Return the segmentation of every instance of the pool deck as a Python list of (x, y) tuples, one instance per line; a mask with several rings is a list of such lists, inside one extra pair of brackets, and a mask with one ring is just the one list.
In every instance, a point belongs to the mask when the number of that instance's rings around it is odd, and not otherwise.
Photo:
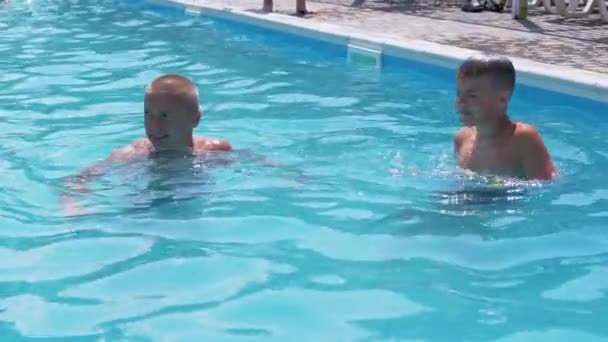
[(475, 51), (479, 51), (503, 54), (513, 58), (517, 66), (523, 66), (524, 73), (528, 65), (532, 66), (529, 70), (532, 75), (563, 77), (567, 81), (576, 81), (565, 88), (574, 89), (585, 83), (601, 100), (608, 95), (608, 24), (602, 23), (597, 12), (583, 18), (565, 18), (545, 12), (543, 7), (529, 9), (529, 20), (519, 21), (512, 19), (508, 9), (501, 13), (484, 11), (479, 13), (462, 12), (458, 6), (447, 2), (456, 0), (438, 0), (442, 4), (436, 5), (430, 0), (354, 0), (358, 5), (351, 4), (351, 0), (307, 0), (307, 8), (311, 13), (301, 17), (295, 16), (295, 0), (274, 0), (274, 13), (268, 14), (261, 11), (263, 0), (155, 0), (177, 3), (183, 5), (246, 16), (261, 20), (306, 28), (323, 32), (338, 32), (350, 37), (369, 37), (369, 41), (381, 41), (392, 45), (410, 46), (418, 44), (414, 49), (426, 50), (429, 54), (436, 53), (461, 58)]

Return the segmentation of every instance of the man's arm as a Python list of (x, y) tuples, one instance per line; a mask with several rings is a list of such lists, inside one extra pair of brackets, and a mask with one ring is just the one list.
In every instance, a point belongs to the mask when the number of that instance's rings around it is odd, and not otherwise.
[(212, 151), (225, 152), (232, 151), (232, 147), (231, 144), (226, 141), (221, 140), (217, 139), (209, 139), (211, 140), (206, 140), (204, 144), (204, 150), (208, 151)]
[(61, 193), (61, 199), (64, 211), (64, 216), (75, 216), (89, 213), (90, 211), (78, 205), (74, 198), (76, 193), (85, 194), (90, 194), (86, 184), (96, 177), (103, 175), (111, 163), (126, 160), (133, 156), (135, 150), (131, 144), (129, 146), (116, 150), (107, 158), (96, 163), (86, 168), (81, 172), (78, 175), (69, 177), (64, 181), (64, 187)]
[(84, 194), (90, 194), (86, 184), (93, 178), (104, 174), (105, 164), (109, 161), (106, 159), (86, 168), (79, 175), (68, 177), (64, 182), (64, 187), (61, 192), (61, 200), (63, 208), (64, 216), (77, 216), (89, 213), (90, 211), (82, 207), (76, 202), (75, 197), (77, 193)]
[(100, 161), (85, 169), (79, 174), (76, 176), (69, 177), (64, 183), (65, 187), (73, 191), (84, 193), (87, 193), (86, 183), (92, 178), (102, 175), (105, 171), (110, 163), (120, 161), (124, 161), (132, 157), (135, 151), (134, 147), (130, 145), (114, 151), (113, 151), (108, 158)]
[(527, 179), (532, 180), (548, 180), (553, 178), (556, 171), (548, 151), (539, 133), (533, 126), (527, 125), (522, 125), (521, 131), (517, 133), (519, 154), (520, 152), (522, 156), (522, 164)]

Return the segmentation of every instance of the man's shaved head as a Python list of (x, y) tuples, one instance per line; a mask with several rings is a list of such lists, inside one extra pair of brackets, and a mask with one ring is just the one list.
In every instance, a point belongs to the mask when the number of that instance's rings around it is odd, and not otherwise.
[(158, 77), (149, 84), (145, 91), (144, 106), (144, 122), (148, 139), (157, 150), (192, 148), (193, 144), (192, 136), (193, 130), (198, 124), (201, 117), (199, 106), (198, 91), (196, 85), (189, 79), (183, 76), (170, 74)]
[(198, 90), (195, 84), (189, 79), (181, 75), (170, 74), (164, 75), (157, 78), (150, 83), (146, 89), (146, 95), (154, 94), (168, 96), (179, 99), (183, 104), (186, 107), (194, 113), (198, 112), (199, 98)]

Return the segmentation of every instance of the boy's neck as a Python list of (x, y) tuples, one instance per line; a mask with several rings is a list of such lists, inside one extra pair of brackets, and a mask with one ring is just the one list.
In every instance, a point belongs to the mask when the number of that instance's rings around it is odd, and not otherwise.
[(506, 114), (502, 114), (496, 121), (492, 122), (485, 123), (480, 125), (476, 125), (477, 135), (478, 139), (489, 140), (495, 139), (501, 137), (507, 132), (511, 131), (514, 125), (514, 124)]

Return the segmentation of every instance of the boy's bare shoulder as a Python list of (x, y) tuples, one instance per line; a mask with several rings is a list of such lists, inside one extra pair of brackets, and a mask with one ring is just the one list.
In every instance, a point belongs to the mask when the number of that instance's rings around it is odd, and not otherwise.
[(513, 137), (515, 145), (520, 154), (526, 174), (528, 179), (539, 179), (544, 180), (553, 178), (557, 175), (557, 171), (553, 163), (549, 152), (541, 136), (536, 128), (530, 124), (522, 123), (516, 123), (516, 128)]
[(454, 143), (456, 146), (460, 146), (464, 141), (468, 140), (474, 136), (475, 132), (473, 128), (469, 127), (462, 127), (455, 133), (454, 138)]
[(145, 138), (134, 142), (121, 148), (114, 150), (110, 155), (109, 159), (115, 161), (122, 161), (134, 158), (135, 157), (146, 155), (150, 152), (150, 144), (147, 138)]
[(517, 122), (513, 137), (520, 146), (524, 147), (532, 145), (537, 145), (539, 144), (544, 145), (541, 137), (537, 129), (532, 125), (525, 123), (521, 122)]
[(195, 146), (195, 150), (198, 152), (221, 151), (232, 151), (232, 146), (228, 142), (220, 139), (201, 137), (194, 137)]

